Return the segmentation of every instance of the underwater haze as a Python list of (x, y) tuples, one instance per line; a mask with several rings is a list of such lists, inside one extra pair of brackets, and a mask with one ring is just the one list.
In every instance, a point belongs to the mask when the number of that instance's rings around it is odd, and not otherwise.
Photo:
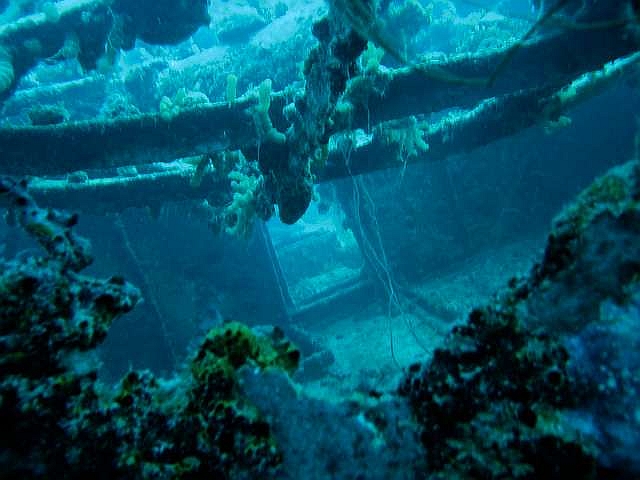
[(640, 479), (640, 103), (640, 6), (636, 0), (59, 0), (0, 0), (0, 375), (0, 479), (341, 479)]

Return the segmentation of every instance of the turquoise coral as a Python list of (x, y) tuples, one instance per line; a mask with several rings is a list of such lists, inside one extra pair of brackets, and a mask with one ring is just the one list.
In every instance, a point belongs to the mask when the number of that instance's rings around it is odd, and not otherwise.
[(240, 324), (231, 324), (209, 333), (185, 370), (171, 379), (159, 379), (149, 372), (129, 371), (112, 393), (97, 381), (97, 372), (78, 354), (92, 351), (103, 341), (112, 322), (120, 315), (132, 309), (141, 295), (139, 291), (118, 276), (102, 281), (79, 274), (91, 261), (87, 242), (73, 233), (76, 217), (40, 209), (31, 198), (24, 184), (0, 178), (0, 202), (9, 207), (22, 226), (44, 247), (44, 257), (7, 261), (1, 260), (3, 274), (0, 278), (0, 415), (5, 433), (1, 442), (0, 471), (12, 478), (148, 478), (277, 478), (281, 457), (268, 424), (241, 394), (235, 370), (246, 364), (261, 368), (276, 367), (291, 371), (297, 367), (300, 352), (276, 330), (270, 337), (259, 336)]

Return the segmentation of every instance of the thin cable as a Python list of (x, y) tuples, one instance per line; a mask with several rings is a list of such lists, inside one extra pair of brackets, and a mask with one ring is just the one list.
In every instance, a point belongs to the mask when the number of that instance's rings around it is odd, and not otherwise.
[[(415, 331), (415, 327), (405, 312), (397, 292), (382, 239), (380, 226), (377, 220), (376, 206), (362, 178), (356, 178), (352, 173), (350, 167), (351, 151), (351, 143), (347, 149), (341, 149), (345, 163), (353, 185), (353, 195), (354, 215), (359, 231), (365, 257), (369, 259), (369, 264), (383, 287), (388, 297), (388, 307), (387, 316), (391, 355), (396, 367), (402, 368), (395, 354), (393, 327), (393, 312), (398, 312), (417, 344), (425, 352), (429, 351), (417, 335)], [(374, 247), (365, 231), (360, 215), (362, 207), (362, 196), (369, 205), (365, 207), (373, 224), (372, 228), (378, 248)]]
[(125, 248), (132, 260), (144, 285), (144, 289), (148, 294), (149, 303), (159, 321), (162, 333), (166, 343), (169, 348), (169, 352), (175, 369), (178, 363), (175, 346), (170, 336), (165, 319), (161, 313), (159, 305), (152, 289), (151, 283), (146, 273), (142, 268), (138, 257), (131, 243), (127, 230), (119, 214), (114, 221), (114, 225), (121, 235), (123, 242)]

